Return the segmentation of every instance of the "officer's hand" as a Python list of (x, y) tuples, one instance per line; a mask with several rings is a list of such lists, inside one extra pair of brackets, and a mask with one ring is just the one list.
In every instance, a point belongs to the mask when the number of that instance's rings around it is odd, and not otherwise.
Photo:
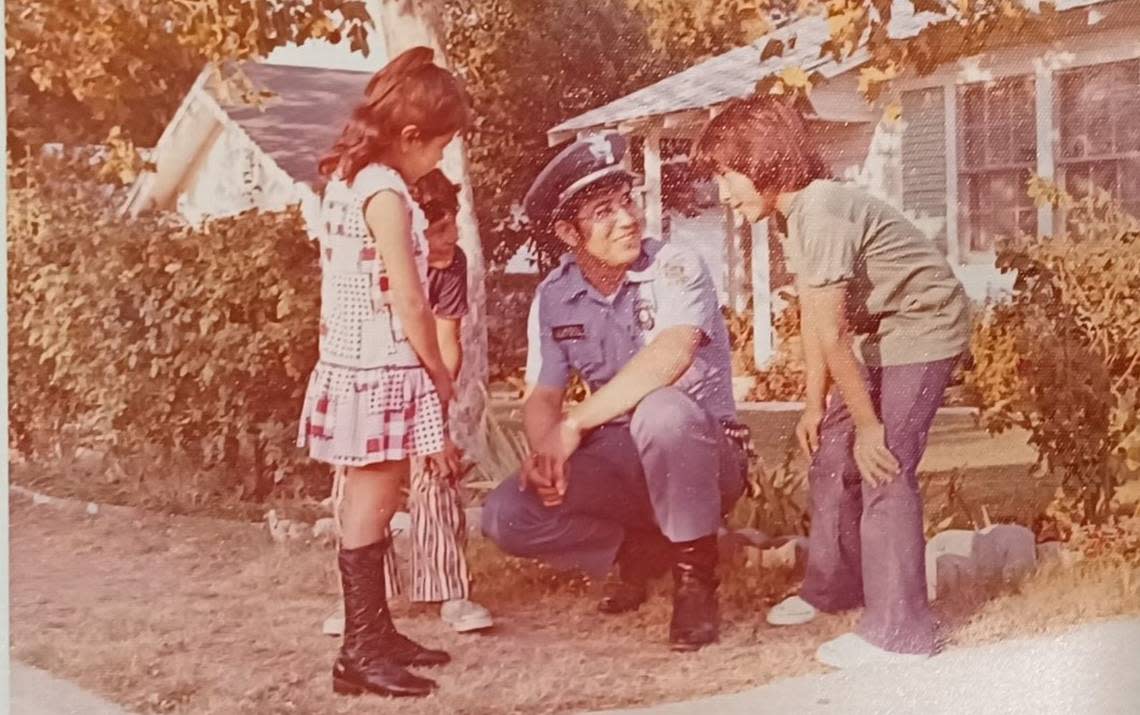
[(524, 491), (529, 488), (533, 489), (545, 506), (555, 506), (562, 502), (554, 483), (552, 475), (552, 465), (548, 456), (533, 454), (527, 457), (520, 470), (520, 491)]
[(576, 451), (582, 440), (581, 431), (569, 423), (560, 420), (536, 446), (533, 457), (535, 476), (531, 482), (546, 506), (555, 506), (561, 504), (567, 488), (567, 472), (565, 465), (571, 455)]

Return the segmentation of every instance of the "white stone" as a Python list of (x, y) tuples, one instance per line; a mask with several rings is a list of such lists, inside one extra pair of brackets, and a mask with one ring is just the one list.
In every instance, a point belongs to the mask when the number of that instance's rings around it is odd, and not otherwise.
[(311, 527), (302, 522), (292, 520), (288, 520), (286, 536), (287, 540), (299, 540), (304, 538), (311, 533)]
[(288, 530), (289, 522), (286, 520), (281, 520), (277, 515), (276, 511), (272, 509), (266, 513), (265, 518), (270, 535), (274, 542), (281, 543), (288, 539)]
[(807, 540), (801, 536), (786, 541), (783, 545), (766, 549), (761, 552), (761, 567), (767, 569), (793, 569), (799, 566), (806, 559), (807, 549)]
[(86, 513), (93, 516), (99, 514), (99, 506), (93, 502), (89, 502), (86, 506)]
[(928, 597), (932, 600), (950, 593), (1015, 583), (1033, 571), (1037, 554), (1034, 532), (1022, 526), (1001, 524), (988, 527), (978, 531), (952, 530), (936, 534), (926, 546), (926, 570)]
[(772, 544), (773, 539), (766, 534), (754, 528), (742, 528), (731, 531), (731, 533), (751, 544), (763, 548), (765, 548)]
[(336, 539), (337, 531), (335, 519), (328, 517), (316, 520), (311, 531), (314, 538), (332, 540)]
[(38, 493), (34, 493), (32, 499), (34, 505), (45, 505), (51, 503), (51, 498), (46, 495)]

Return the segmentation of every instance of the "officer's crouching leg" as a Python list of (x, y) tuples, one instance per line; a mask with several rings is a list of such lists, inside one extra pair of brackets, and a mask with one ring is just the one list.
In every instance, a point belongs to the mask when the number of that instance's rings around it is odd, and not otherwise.
[(723, 468), (721, 427), (683, 391), (673, 387), (658, 389), (642, 400), (633, 413), (630, 429), (641, 458), (651, 501), (662, 533), (672, 542), (687, 542), (717, 533), (722, 521), (723, 503), (721, 472)]
[(532, 506), (526, 498), (526, 494), (518, 489), (518, 474), (513, 474), (489, 493), (481, 511), (481, 529), (484, 535), (497, 545), (505, 553), (515, 556), (533, 556), (532, 540), (528, 536), (537, 515), (532, 513)]
[(572, 511), (565, 506), (545, 507), (532, 490), (520, 491), (517, 473), (496, 487), (488, 496), (481, 514), (481, 528), (484, 534), (504, 552), (517, 557), (538, 558), (558, 569), (581, 570), (597, 578), (604, 577), (613, 564), (624, 530), (621, 524)]
[(651, 394), (642, 401), (632, 416), (631, 433), (640, 455), (653, 508), (662, 532), (672, 544), (674, 592), (669, 641), (673, 650), (693, 651), (717, 640), (719, 632), (719, 615), (716, 571), (718, 558), (717, 533), (721, 523), (723, 498), (721, 484), (723, 434), (719, 425), (685, 393), (675, 388), (664, 388)]

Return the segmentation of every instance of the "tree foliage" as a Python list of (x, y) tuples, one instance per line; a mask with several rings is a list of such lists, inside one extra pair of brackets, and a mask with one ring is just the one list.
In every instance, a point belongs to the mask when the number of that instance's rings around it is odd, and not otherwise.
[(657, 50), (676, 53), (689, 60), (693, 60), (727, 51), (750, 43), (761, 37), (779, 23), (798, 12), (802, 3), (798, 0), (627, 0), (628, 5), (646, 18), (651, 41)]
[(683, 53), (670, 53), (653, 48), (646, 19), (623, 0), (600, 0), (586, 4), (562, 2), (535, 3), (528, 0), (476, 0), (462, 4), (448, 4), (445, 17), (447, 32), (446, 51), (463, 77), (474, 101), (476, 124), (467, 145), (482, 236), (495, 259), (503, 261), (532, 236), (529, 228), (521, 223), (518, 206), (531, 181), (556, 150), (547, 146), (546, 131), (564, 120), (604, 104), (651, 83), (685, 66)]
[(367, 53), (366, 26), (370, 20), (363, 0), (190, 0), (170, 2), (143, 0), (12, 0), (6, 4), (8, 115), (10, 145), (19, 157), (23, 147), (52, 142), (93, 144), (102, 142), (115, 128), (139, 146), (154, 143), (196, 76), (206, 64), (262, 57), (277, 47), (314, 38), (350, 42), (353, 48)]

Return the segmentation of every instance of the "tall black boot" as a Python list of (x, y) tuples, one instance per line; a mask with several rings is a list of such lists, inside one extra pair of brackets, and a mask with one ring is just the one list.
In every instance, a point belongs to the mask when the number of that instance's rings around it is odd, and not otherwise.
[(718, 556), (717, 536), (713, 535), (693, 541), (673, 544), (674, 560), (673, 570), (674, 582), (673, 611), (670, 629), (670, 645), (674, 651), (694, 651), (717, 640), (719, 633), (719, 614), (716, 571)]
[[(377, 613), (376, 628), (376, 637), (381, 648), (396, 662), (405, 666), (428, 667), (441, 666), (450, 662), (451, 658), (447, 652), (428, 648), (399, 633), (392, 620), (386, 599)], [(381, 568), (379, 589), (386, 593), (384, 570)]]
[(425, 696), (430, 694), (436, 685), (433, 681), (411, 674), (389, 653), (385, 652), (377, 615), (388, 611), (383, 572), (383, 560), (387, 545), (387, 540), (354, 549), (341, 549), (337, 557), (342, 580), (345, 610), (345, 623), (343, 644), (333, 669), (333, 689), (338, 694), (357, 695), (367, 692), (388, 696)]
[(636, 610), (647, 600), (648, 584), (651, 579), (662, 575), (669, 569), (670, 555), (670, 544), (658, 530), (632, 530), (627, 531), (617, 554), (616, 562), (618, 573), (617, 579), (610, 579), (605, 585), (603, 595), (598, 605), (598, 611), (608, 614), (618, 614)]

